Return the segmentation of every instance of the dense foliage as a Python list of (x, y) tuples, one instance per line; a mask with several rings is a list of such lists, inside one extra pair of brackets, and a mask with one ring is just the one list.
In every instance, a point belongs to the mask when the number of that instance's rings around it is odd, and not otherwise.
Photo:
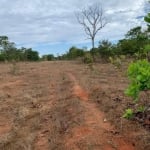
[(43, 55), (41, 59), (42, 60), (47, 61), (51, 61), (55, 60), (55, 58), (53, 54), (46, 54), (48, 55)]
[(74, 46), (70, 48), (69, 51), (64, 54), (58, 58), (56, 59), (67, 60), (74, 60), (74, 59), (83, 57), (85, 53), (85, 50), (84, 49), (80, 49)]
[(147, 16), (145, 16), (144, 20), (148, 23), (150, 23), (150, 13), (148, 13)]
[(136, 102), (138, 99), (140, 91), (149, 90), (150, 88), (150, 63), (146, 60), (137, 60), (139, 61), (130, 64), (128, 70), (128, 76), (130, 80), (130, 84), (128, 88), (125, 93), (129, 96), (131, 96)]

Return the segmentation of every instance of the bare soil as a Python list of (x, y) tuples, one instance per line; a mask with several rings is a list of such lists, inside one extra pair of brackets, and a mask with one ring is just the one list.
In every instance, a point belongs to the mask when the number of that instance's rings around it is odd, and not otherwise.
[[(150, 145), (149, 122), (149, 114), (145, 114), (145, 119), (140, 123), (139, 119), (127, 120), (121, 117), (125, 109), (129, 107), (134, 109), (134, 104), (132, 100), (124, 95), (124, 91), (127, 87), (129, 82), (126, 76), (127, 63), (123, 64), (120, 69), (115, 68), (112, 64), (94, 64), (93, 67), (73, 61), (56, 61), (52, 62), (22, 63), (17, 63), (16, 71), (11, 64), (0, 64), (0, 128), (0, 150), (149, 150)], [(150, 93), (146, 92), (141, 94), (141, 99), (140, 104), (149, 104)], [(141, 118), (140, 114), (135, 114), (136, 118)]]

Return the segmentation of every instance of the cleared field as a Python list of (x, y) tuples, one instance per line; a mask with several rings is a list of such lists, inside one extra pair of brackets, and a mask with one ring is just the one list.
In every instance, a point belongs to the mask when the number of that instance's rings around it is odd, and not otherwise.
[[(127, 107), (133, 105), (133, 101), (124, 95), (124, 91), (128, 84), (128, 80), (126, 76), (126, 63), (121, 69), (117, 69), (111, 64), (95, 64), (92, 69), (89, 66), (72, 61), (55, 61), (53, 62), (25, 63), (18, 63), (15, 69), (11, 64), (0, 64), (0, 144), (0, 149), (3, 150), (135, 150), (148, 150), (150, 146), (149, 123), (141, 124), (136, 121), (129, 121), (122, 118), (122, 114)], [(143, 102), (146, 103), (149, 101), (149, 95), (143, 95)]]

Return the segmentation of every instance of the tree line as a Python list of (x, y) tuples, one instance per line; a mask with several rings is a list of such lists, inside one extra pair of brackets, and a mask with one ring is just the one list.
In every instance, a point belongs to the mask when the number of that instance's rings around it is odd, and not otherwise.
[(85, 49), (80, 49), (76, 47), (71, 47), (68, 52), (61, 56), (61, 59), (66, 60), (75, 59), (79, 57), (83, 57), (88, 54), (87, 53), (91, 55), (96, 62), (96, 59), (101, 59), (105, 61), (109, 61), (109, 57), (113, 57), (123, 55), (130, 57), (144, 58), (148, 58), (150, 61), (150, 34), (149, 36), (150, 30), (150, 26), (148, 25), (146, 30), (144, 31), (143, 31), (141, 26), (138, 26), (131, 29), (125, 34), (125, 38), (124, 38), (120, 40), (116, 43), (113, 43), (107, 40), (103, 40), (99, 41), (98, 47), (92, 48), (92, 49), (88, 51)]
[(78, 48), (74, 46), (69, 49), (66, 53), (60, 56), (54, 57), (54, 55), (52, 54), (43, 55), (40, 59), (39, 53), (31, 48), (23, 48), (25, 47), (19, 48), (19, 49), (15, 47), (15, 43), (14, 42), (10, 42), (7, 36), (0, 36), (0, 61), (13, 61), (11, 60), (20, 61), (34, 61), (45, 60), (49, 61), (56, 60), (73, 60), (79, 58), (83, 58), (90, 55), (94, 61), (101, 59), (101, 60), (108, 61), (109, 57), (113, 57), (123, 55), (130, 57), (144, 58), (148, 58), (150, 60), (150, 32), (150, 26), (148, 23), (147, 28), (147, 29), (143, 31), (141, 26), (138, 26), (131, 29), (125, 34), (125, 38), (121, 39), (117, 43), (113, 43), (107, 40), (100, 40), (98, 46), (89, 50), (85, 48)]
[(7, 36), (0, 36), (0, 61), (38, 61), (39, 59), (39, 53), (31, 48), (25, 48), (23, 47), (18, 49), (18, 47), (17, 49), (14, 42), (10, 42)]

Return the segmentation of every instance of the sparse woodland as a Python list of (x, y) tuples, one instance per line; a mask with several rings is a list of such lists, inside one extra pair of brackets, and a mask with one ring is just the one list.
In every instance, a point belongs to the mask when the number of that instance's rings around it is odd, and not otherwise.
[(91, 41), (92, 48), (90, 49), (73, 46), (64, 54), (57, 56), (51, 54), (39, 55), (38, 51), (28, 48), (17, 48), (14, 42), (11, 42), (7, 36), (0, 36), (0, 129), (0, 150), (63, 150), (93, 150), (100, 149), (105, 150), (109, 149), (122, 150), (148, 150), (150, 147), (150, 82), (150, 12), (144, 19), (148, 27), (144, 29), (140, 26), (134, 27), (127, 32), (123, 38), (114, 43), (108, 40), (100, 40), (97, 48), (95, 45), (95, 39), (98, 32), (107, 26), (107, 21), (104, 16), (103, 9), (97, 6), (93, 6), (82, 10), (76, 14), (79, 23), (83, 28), (88, 37)]

